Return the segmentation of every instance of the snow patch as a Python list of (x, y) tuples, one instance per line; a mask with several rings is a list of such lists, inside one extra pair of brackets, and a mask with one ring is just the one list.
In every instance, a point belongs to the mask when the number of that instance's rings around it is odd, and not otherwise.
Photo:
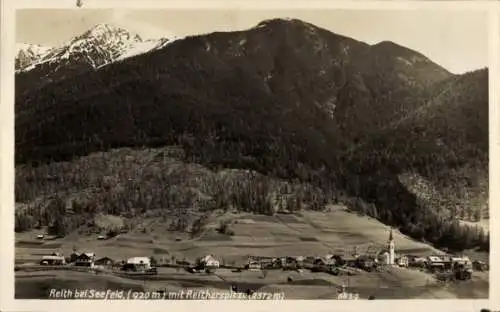
[(406, 59), (402, 57), (397, 57), (397, 61), (398, 60), (404, 63), (405, 65), (410, 66), (414, 65), (411, 61)]
[(16, 72), (24, 71), (34, 63), (38, 62), (42, 58), (53, 49), (53, 47), (40, 45), (36, 44), (20, 43), (16, 43), (16, 65), (17, 69)]
[(145, 53), (155, 48), (159, 43), (159, 41), (148, 40), (148, 41), (141, 42), (137, 42), (131, 45), (128, 50), (127, 50), (119, 57), (114, 61), (119, 61), (128, 58)]

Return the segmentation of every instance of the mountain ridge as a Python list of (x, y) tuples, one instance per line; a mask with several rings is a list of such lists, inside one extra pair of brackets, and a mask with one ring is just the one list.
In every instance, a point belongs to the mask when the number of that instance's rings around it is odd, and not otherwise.
[[(52, 48), (44, 54), (35, 62), (31, 62), (29, 66), (25, 66), (18, 71), (16, 75), (16, 88), (17, 92), (22, 93), (24, 89), (38, 88), (55, 81), (62, 80), (68, 77), (89, 71), (97, 69), (113, 62), (122, 60), (132, 56), (160, 48), (169, 42), (170, 38), (148, 39), (143, 39), (137, 33), (131, 32), (122, 27), (110, 24), (99, 23), (79, 35), (75, 36), (58, 47)], [(44, 77), (44, 80), (40, 80), (39, 77)]]
[[(21, 163), (55, 162), (120, 147), (139, 148), (178, 145), (185, 151), (185, 161), (216, 167), (247, 169), (286, 179), (297, 179), (320, 187), (331, 201), (341, 196), (342, 191), (359, 200), (354, 206), (415, 236), (424, 235), (427, 240), (437, 244), (451, 243), (434, 233), (438, 227), (446, 233), (457, 232), (432, 204), (422, 203), (399, 176), (415, 171), (425, 177), (436, 167), (443, 170), (441, 175), (431, 175), (432, 183), (438, 185), (461, 169), (466, 177), (483, 167), (488, 138), (482, 127), (488, 124), (487, 71), (458, 77), (417, 52), (389, 43), (369, 45), (296, 20), (272, 20), (243, 31), (214, 33), (183, 38), (156, 50), (104, 66), (95, 71), (81, 72), (31, 92), (20, 93), (16, 99), (16, 162)], [(461, 108), (443, 129), (438, 122), (455, 110), (454, 103), (460, 103)], [(408, 116), (412, 116), (400, 125), (387, 127)], [(444, 136), (445, 146), (431, 143)], [(463, 164), (470, 160), (473, 168), (465, 170)], [(453, 134), (459, 135), (460, 141), (453, 142)], [(427, 137), (422, 135), (421, 127), (428, 130)], [(458, 92), (442, 92), (447, 87)]]
[(46, 46), (38, 44), (24, 43), (17, 43), (16, 47), (15, 68), (17, 72), (29, 66), (34, 63), (38, 62), (42, 57), (54, 48), (52, 47)]

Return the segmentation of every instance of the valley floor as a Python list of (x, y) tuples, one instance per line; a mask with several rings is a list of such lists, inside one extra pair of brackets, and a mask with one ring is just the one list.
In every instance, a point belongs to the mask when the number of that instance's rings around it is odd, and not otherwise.
[[(224, 264), (240, 266), (245, 264), (250, 256), (323, 256), (328, 253), (338, 253), (351, 254), (354, 250), (360, 254), (376, 252), (387, 243), (389, 228), (374, 219), (353, 214), (336, 205), (328, 212), (303, 212), (291, 215), (260, 216), (247, 214), (222, 214), (211, 222), (201, 236), (193, 239), (168, 232), (158, 220), (142, 220), (141, 227), (148, 227), (148, 233), (134, 232), (123, 234), (108, 240), (98, 240), (93, 236), (80, 236), (75, 233), (65, 238), (41, 242), (34, 240), (35, 232), (16, 234), (16, 264), (38, 263), (42, 255), (61, 250), (67, 256), (76, 245), (78, 250), (95, 252), (98, 259), (106, 256), (116, 261), (135, 256), (153, 256), (160, 264), (167, 259), (194, 261), (197, 257), (212, 254)], [(140, 279), (120, 276), (66, 271), (16, 272), (16, 298), (45, 298), (49, 288), (135, 289), (176, 291), (185, 288), (207, 289), (227, 291), (233, 283), (264, 292), (283, 292), (286, 299), (335, 299), (340, 285), (348, 285), (348, 291), (358, 293), (363, 300), (373, 295), (378, 299), (440, 298), (488, 298), (489, 281), (487, 272), (474, 272), (473, 280), (445, 285), (439, 284), (431, 274), (405, 268), (393, 268), (380, 272), (359, 272), (353, 276), (335, 276), (324, 273), (298, 272), (269, 270), (265, 278), (261, 272), (244, 271), (236, 273), (222, 268), (213, 275), (188, 273), (181, 269), (159, 268), (159, 275)], [(425, 256), (442, 253), (430, 246), (413, 240), (395, 231), (394, 236), (397, 253)], [(222, 219), (232, 219), (234, 236), (218, 234), (213, 229)], [(472, 253), (473, 260), (487, 258), (487, 254)]]
[[(245, 271), (236, 274), (227, 269), (220, 269), (214, 274), (191, 274), (185, 271), (171, 268), (159, 268), (159, 274), (148, 278), (128, 278), (118, 276), (67, 271), (16, 272), (16, 299), (47, 299), (50, 289), (73, 289), (118, 290), (147, 291), (152, 292), (161, 290), (167, 293), (189, 289), (194, 290), (207, 290), (211, 292), (227, 292), (234, 283), (243, 289), (250, 288), (258, 292), (269, 293), (284, 293), (284, 299), (337, 299), (339, 288), (343, 285), (347, 285), (347, 292), (359, 294), (359, 299), (366, 299), (372, 295), (377, 299), (417, 299), (488, 298), (488, 277), (486, 272), (475, 272), (472, 280), (448, 285), (438, 284), (430, 274), (395, 267), (383, 272), (371, 273), (365, 271), (354, 276), (344, 277), (333, 276), (325, 273), (297, 272), (285, 272), (280, 270), (268, 271), (268, 275), (263, 279), (261, 272)], [(287, 280), (292, 277), (292, 282)]]

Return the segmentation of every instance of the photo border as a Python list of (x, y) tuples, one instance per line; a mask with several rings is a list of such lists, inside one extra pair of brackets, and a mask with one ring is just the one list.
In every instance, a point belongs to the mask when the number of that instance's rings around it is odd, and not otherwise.
[(14, 200), (14, 99), (15, 13), (16, 9), (43, 8), (77, 9), (76, 1), (62, 0), (7, 0), (1, 2), (0, 79), (0, 141), (2, 153), (0, 155), (0, 187), (1, 209), (0, 222), (2, 230), (0, 249), (2, 264), (0, 268), (0, 310), (5, 311), (87, 311), (94, 308), (105, 308), (121, 311), (144, 309), (160, 311), (187, 310), (214, 308), (225, 311), (271, 311), (277, 308), (286, 308), (295, 311), (356, 311), (361, 310), (402, 311), (478, 311), (483, 308), (500, 309), (500, 295), (500, 284), (498, 280), (500, 270), (496, 264), (500, 263), (499, 246), (498, 241), (500, 227), (491, 221), (500, 218), (500, 211), (490, 208), (498, 205), (500, 193), (498, 187), (499, 183), (498, 152), (500, 126), (498, 122), (499, 118), (497, 90), (500, 82), (498, 77), (500, 52), (499, 48), (500, 36), (499, 20), (500, 14), (500, 2), (492, 1), (351, 1), (310, 0), (304, 1), (277, 0), (271, 1), (252, 0), (248, 1), (222, 0), (199, 1), (187, 0), (83, 0), (83, 9), (113, 8), (128, 9), (149, 9), (153, 8), (172, 9), (199, 9), (214, 10), (231, 8), (239, 10), (308, 9), (399, 10), (483, 10), (489, 12), (489, 127), (490, 131), (489, 172), (490, 240), (491, 244), (490, 253), (490, 299), (460, 300), (450, 299), (350, 301), (312, 300), (256, 301), (161, 301), (98, 301), (86, 300), (82, 305), (82, 300), (14, 300), (14, 216), (13, 212)]

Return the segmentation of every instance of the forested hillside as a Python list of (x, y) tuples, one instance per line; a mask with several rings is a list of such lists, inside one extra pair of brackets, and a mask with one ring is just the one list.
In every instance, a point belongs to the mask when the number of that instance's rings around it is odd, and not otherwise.
[[(65, 79), (18, 95), (16, 99), (16, 157), (18, 176), (16, 195), (19, 202), (47, 204), (42, 194), (49, 193), (42, 170), (54, 170), (52, 179), (59, 181), (56, 192), (80, 192), (106, 189), (107, 185), (90, 183), (84, 179), (86, 168), (76, 164), (89, 161), (88, 166), (109, 166), (108, 161), (87, 155), (116, 148), (131, 147), (145, 151), (152, 147), (179, 146), (183, 150), (181, 161), (187, 166), (201, 166), (212, 175), (222, 169), (250, 170), (263, 179), (255, 186), (236, 185), (238, 195), (221, 203), (214, 190), (208, 191), (212, 203), (197, 210), (231, 207), (269, 214), (276, 207), (268, 203), (269, 181), (287, 181), (306, 188), (306, 192), (288, 191), (300, 194), (298, 204), (290, 202), (289, 207), (320, 209), (327, 203), (344, 201), (361, 213), (368, 213), (412, 236), (442, 246), (460, 249), (476, 246), (488, 248), (488, 237), (474, 228), (459, 226), (455, 216), (471, 206), (471, 195), (478, 204), (469, 215), (487, 212), (488, 169), (488, 74), (486, 69), (456, 77), (421, 54), (390, 42), (369, 45), (328, 31), (298, 20), (276, 20), (263, 21), (251, 30), (189, 37), (172, 43), (158, 50), (105, 66), (95, 71), (67, 73)], [(173, 202), (181, 215), (194, 206), (189, 202), (178, 205), (170, 188), (183, 183), (181, 176), (174, 181), (162, 180), (172, 164), (160, 163), (151, 178), (137, 179), (119, 174), (128, 171), (126, 163), (116, 163), (113, 187), (138, 188), (145, 192), (104, 192), (102, 202), (84, 209), (85, 214), (101, 211), (132, 216), (131, 211), (171, 210)], [(427, 181), (437, 192), (431, 196), (416, 185), (408, 176)], [(40, 221), (39, 208), (28, 208), (35, 223)], [(61, 218), (43, 216), (43, 224), (52, 224)], [(39, 183), (41, 191), (29, 191), (31, 184), (36, 189)], [(70, 174), (63, 173), (60, 168), (72, 168)], [(211, 188), (223, 187), (214, 181)]]

